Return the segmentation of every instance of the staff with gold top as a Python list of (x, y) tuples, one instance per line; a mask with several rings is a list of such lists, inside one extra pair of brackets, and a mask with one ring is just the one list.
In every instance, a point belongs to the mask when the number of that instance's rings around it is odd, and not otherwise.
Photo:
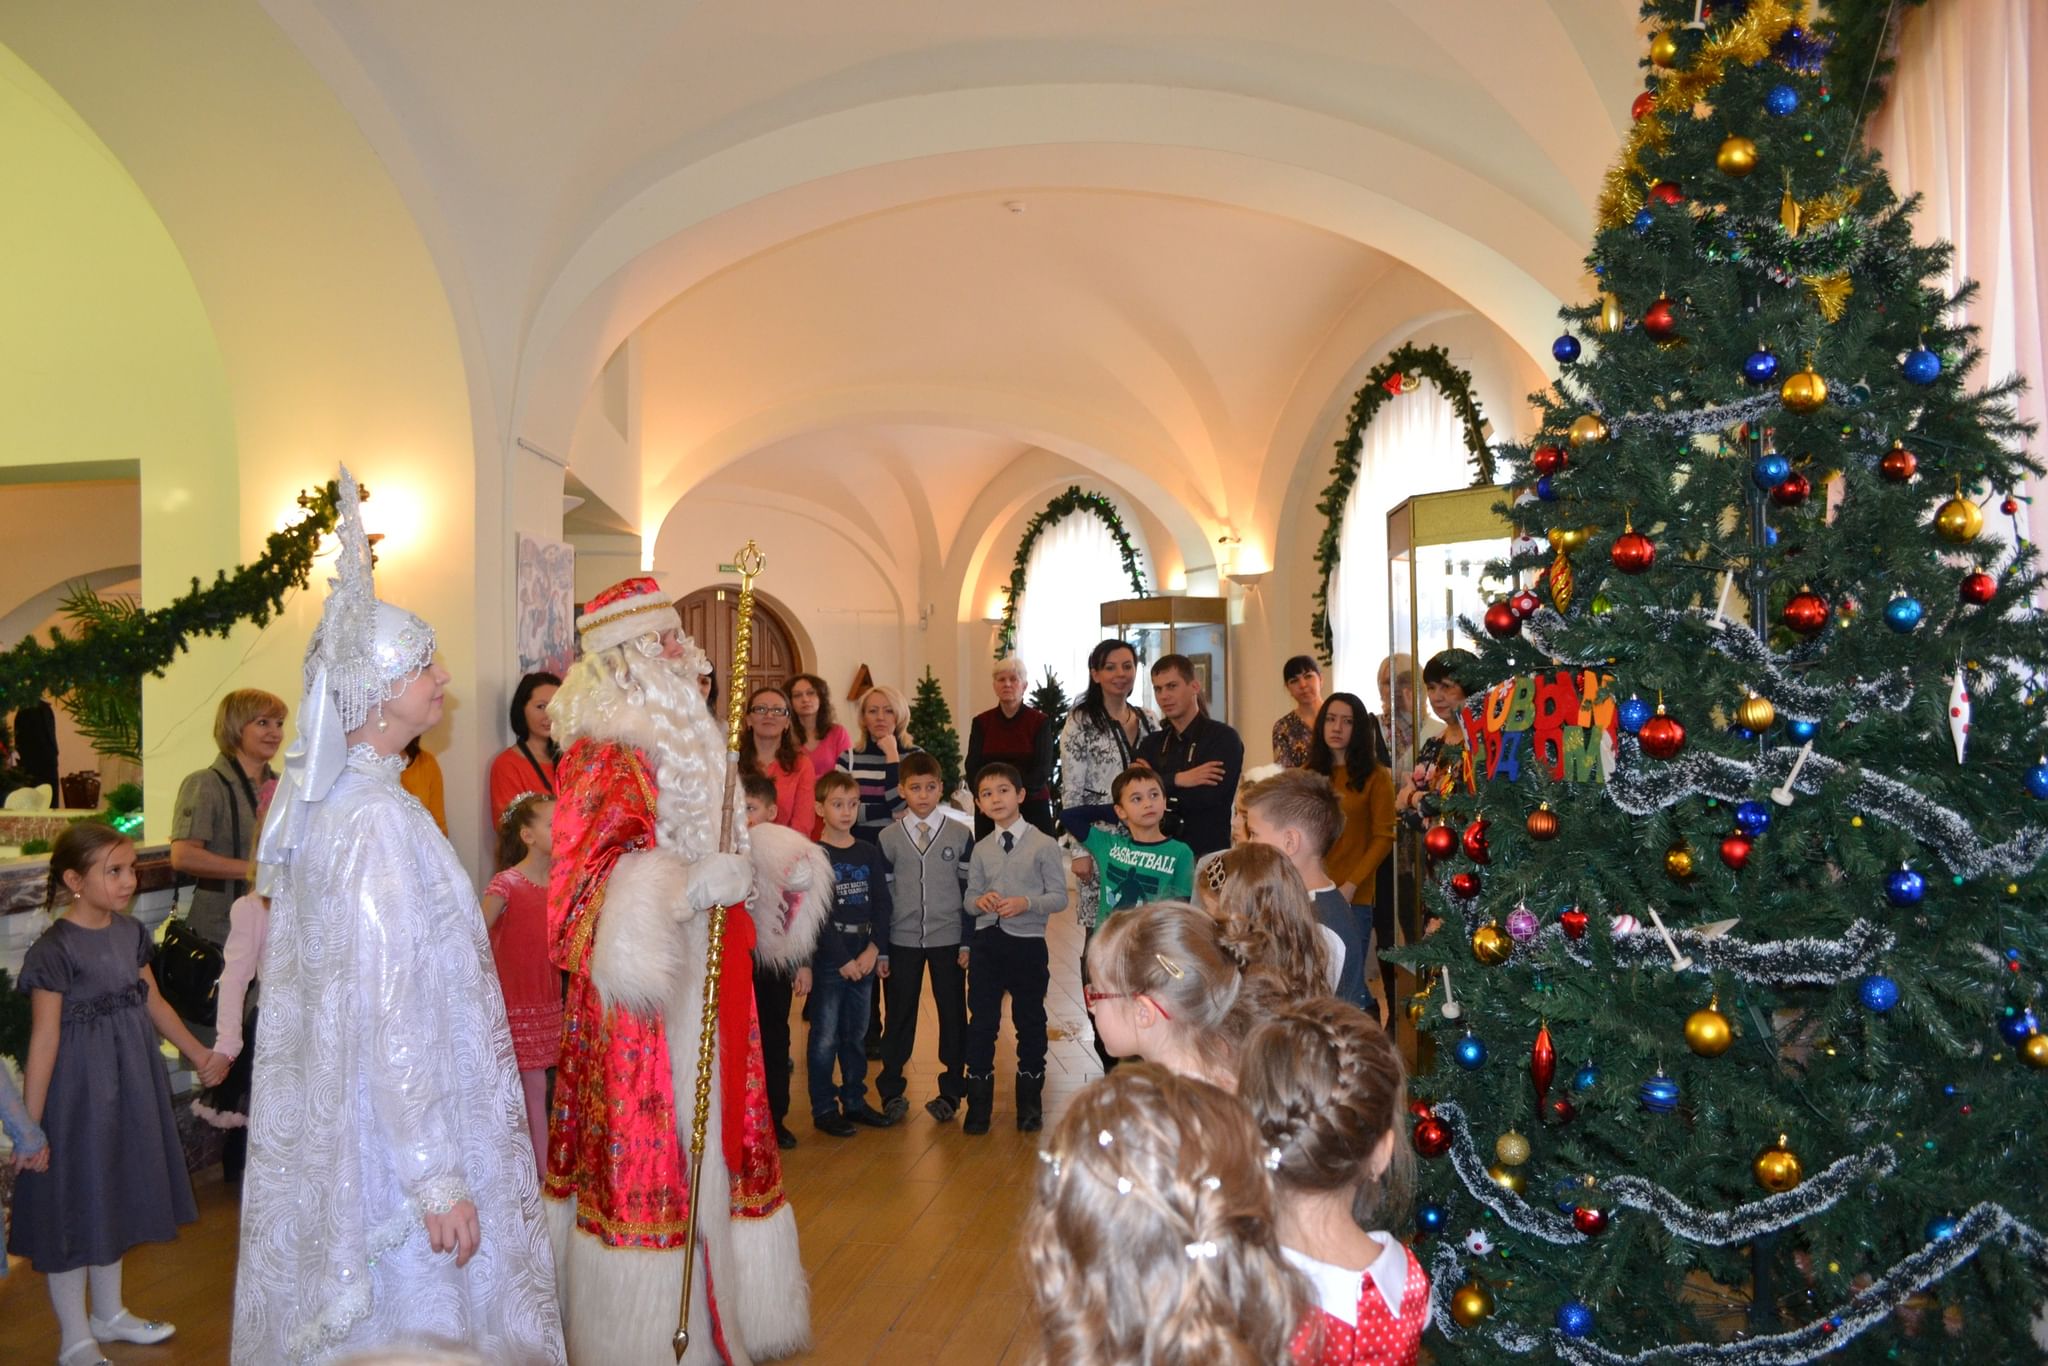
[[(613, 1366), (667, 1366), (672, 1362), (743, 1364), (789, 1354), (809, 1343), (807, 1291), (766, 1100), (751, 984), (755, 926), (743, 909), (756, 882), (737, 808), (730, 742), (703, 702), (697, 682), (710, 667), (657, 582), (641, 575), (593, 597), (578, 622), (584, 650), (549, 707), (556, 738), (567, 747), (560, 761), (549, 908), (550, 951), (570, 978), (543, 1190), (553, 1237), (569, 1359)], [(736, 558), (743, 571), (738, 655), (733, 672), (736, 708), (743, 705), (753, 579), (763, 562), (752, 543)]]

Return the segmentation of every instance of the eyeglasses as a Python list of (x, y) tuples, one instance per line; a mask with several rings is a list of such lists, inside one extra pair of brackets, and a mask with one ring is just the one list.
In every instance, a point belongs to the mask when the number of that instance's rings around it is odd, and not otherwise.
[(783, 717), (789, 715), (787, 707), (767, 706), (758, 705), (749, 708), (749, 715), (772, 717)]
[(1158, 1002), (1146, 993), (1138, 992), (1111, 992), (1099, 991), (1092, 988), (1083, 988), (1084, 1004), (1091, 1009), (1102, 1002), (1122, 999), (1143, 1000), (1157, 1010), (1162, 1018), (1170, 1020), (1171, 1016)]

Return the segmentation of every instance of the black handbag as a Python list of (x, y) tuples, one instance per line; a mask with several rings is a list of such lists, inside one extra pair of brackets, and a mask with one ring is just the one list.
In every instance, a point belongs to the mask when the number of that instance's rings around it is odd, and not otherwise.
[(224, 951), (190, 928), (182, 918), (166, 920), (154, 957), (154, 970), (160, 994), (181, 1019), (209, 1024), (215, 1019), (219, 982), (224, 969)]

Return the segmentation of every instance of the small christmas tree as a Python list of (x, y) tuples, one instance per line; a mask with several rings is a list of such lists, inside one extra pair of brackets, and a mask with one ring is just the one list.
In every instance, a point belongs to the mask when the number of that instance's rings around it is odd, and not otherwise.
[(918, 683), (911, 709), (910, 728), (914, 743), (938, 762), (942, 771), (943, 790), (951, 794), (961, 782), (961, 748), (948, 705), (938, 681), (927, 666), (924, 676)]
[(1055, 750), (1051, 779), (1054, 798), (1054, 815), (1059, 811), (1060, 769), (1057, 746), (1057, 738), (1064, 727), (1069, 708), (1067, 696), (1053, 671), (1048, 667), (1043, 681), (1031, 694), (1029, 704), (1046, 716), (1046, 724), (1055, 737)]

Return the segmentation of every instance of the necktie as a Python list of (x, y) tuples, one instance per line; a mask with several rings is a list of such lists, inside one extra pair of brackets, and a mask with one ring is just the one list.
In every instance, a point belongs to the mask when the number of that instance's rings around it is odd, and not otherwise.
[(1012, 832), (1006, 831), (1002, 834), (1003, 853), (1007, 854), (1013, 850), (1014, 846), (1014, 836)]
[(927, 852), (933, 837), (933, 831), (930, 826), (922, 822), (916, 822), (913, 826), (915, 840), (920, 853)]

